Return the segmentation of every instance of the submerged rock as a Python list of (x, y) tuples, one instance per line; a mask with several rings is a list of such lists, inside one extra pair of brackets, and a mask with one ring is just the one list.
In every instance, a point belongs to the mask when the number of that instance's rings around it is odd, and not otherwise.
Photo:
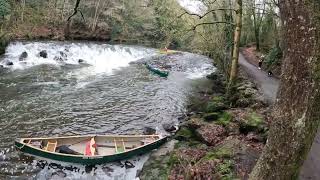
[(128, 169), (136, 167), (131, 163), (132, 162), (127, 161), (125, 161), (125, 168)]
[(42, 50), (43, 51), (40, 51), (39, 55), (41, 56), (39, 57), (47, 58), (48, 56), (47, 51), (46, 50)]
[(151, 135), (156, 134), (156, 130), (154, 128), (148, 127), (144, 127), (144, 129), (143, 134), (146, 135)]
[(23, 61), (24, 60), (28, 57), (28, 54), (25, 50), (19, 57), (19, 61)]

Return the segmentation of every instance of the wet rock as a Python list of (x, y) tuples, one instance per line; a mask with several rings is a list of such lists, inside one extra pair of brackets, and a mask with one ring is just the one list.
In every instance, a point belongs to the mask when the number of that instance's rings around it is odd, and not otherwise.
[(196, 130), (196, 136), (203, 142), (208, 145), (213, 146), (217, 145), (219, 143), (224, 139), (225, 139), (226, 133), (226, 131), (222, 126), (214, 124), (207, 124), (203, 126)]
[(62, 170), (63, 169), (62, 165), (54, 163), (50, 163), (49, 166), (50, 167), (53, 169), (58, 169)]
[(85, 171), (86, 173), (90, 173), (96, 169), (97, 168), (93, 165), (86, 165), (85, 167)]
[(143, 134), (146, 135), (151, 135), (156, 134), (156, 130), (154, 128), (148, 127), (144, 127), (144, 129)]
[(19, 57), (19, 61), (23, 61), (24, 60), (28, 57), (28, 53), (24, 51)]
[(41, 50), (43, 51), (40, 51), (39, 55), (41, 56), (39, 57), (46, 58), (48, 57), (48, 54), (46, 50)]
[(55, 61), (63, 61), (62, 57), (56, 56), (54, 58)]
[(129, 161), (125, 161), (124, 165), (125, 163), (125, 166), (126, 169), (134, 168), (135, 166), (130, 162)]
[(138, 174), (139, 178), (142, 180), (153, 180), (164, 179), (168, 179), (168, 174), (170, 170), (172, 163), (176, 160), (176, 156), (172, 155), (173, 152), (172, 152), (175, 146), (176, 141), (169, 141), (169, 142), (160, 147), (157, 151), (153, 151), (150, 156), (149, 160), (145, 163), (142, 169)]
[(57, 171), (52, 173), (52, 178), (54, 179), (58, 178), (56, 179), (64, 178), (68, 175), (67, 174), (61, 170), (59, 170)]
[(65, 59), (67, 58), (67, 54), (62, 51), (59, 51), (60, 56)]
[(186, 121), (188, 122), (184, 125), (190, 129), (194, 129), (193, 130), (200, 128), (203, 124), (204, 126), (204, 123), (202, 119), (196, 117), (192, 117), (192, 119), (191, 117), (189, 121)]
[(172, 133), (170, 132), (175, 132), (177, 130), (176, 126), (175, 126), (171, 124), (166, 124), (168, 123), (162, 125), (165, 131), (169, 132)]
[(7, 61), (6, 64), (7, 66), (11, 66), (15, 64), (14, 63), (10, 61)]

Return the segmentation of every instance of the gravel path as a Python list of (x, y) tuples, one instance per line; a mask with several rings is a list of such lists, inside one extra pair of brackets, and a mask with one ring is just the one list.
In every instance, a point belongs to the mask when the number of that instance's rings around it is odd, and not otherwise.
[[(273, 103), (275, 102), (278, 89), (279, 85), (279, 80), (275, 78), (271, 77), (268, 77), (267, 73), (258, 69), (257, 66), (253, 65), (247, 61), (241, 53), (240, 54), (239, 59), (239, 63), (242, 68), (246, 71), (249, 77), (253, 79), (253, 81), (257, 84), (261, 91), (264, 95), (264, 97), (269, 103)], [(301, 169), (299, 177), (300, 180), (320, 180), (320, 128), (319, 128), (310, 151)]]

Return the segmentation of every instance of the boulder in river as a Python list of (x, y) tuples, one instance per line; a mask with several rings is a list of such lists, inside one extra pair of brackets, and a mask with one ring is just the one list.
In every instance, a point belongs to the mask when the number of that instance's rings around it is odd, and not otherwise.
[(162, 125), (165, 131), (169, 132), (172, 133), (170, 132), (175, 132), (177, 130), (176, 126), (175, 126), (171, 124), (167, 123)]
[(21, 54), (19, 57), (19, 61), (23, 61), (24, 60), (28, 57), (28, 53), (25, 51), (22, 53)]
[(7, 61), (6, 64), (7, 66), (11, 66), (15, 64), (14, 63), (10, 61)]
[(156, 130), (153, 128), (149, 127), (145, 127), (143, 133), (145, 135), (151, 135), (156, 134)]
[(48, 56), (48, 54), (46, 50), (42, 50), (43, 51), (40, 51), (39, 55), (41, 56), (39, 57), (47, 58)]

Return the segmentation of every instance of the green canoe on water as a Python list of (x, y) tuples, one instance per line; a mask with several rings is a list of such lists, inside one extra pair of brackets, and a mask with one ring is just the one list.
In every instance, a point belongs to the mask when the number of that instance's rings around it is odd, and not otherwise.
[(147, 69), (152, 72), (160, 76), (161, 77), (168, 77), (169, 73), (169, 71), (162, 70), (158, 68), (153, 67), (150, 65), (146, 63), (147, 64), (145, 64)]
[[(100, 135), (89, 135), (85, 136), (74, 136), (50, 138), (21, 138), (16, 140), (15, 143), (16, 148), (21, 151), (28, 154), (41, 157), (58, 161), (88, 165), (102, 164), (110, 162), (118, 161), (130, 158), (134, 156), (144, 154), (152, 150), (157, 148), (166, 142), (166, 137), (162, 138), (161, 136), (157, 135)], [(88, 142), (93, 139), (94, 139), (96, 146), (94, 155), (85, 155), (88, 147)]]

